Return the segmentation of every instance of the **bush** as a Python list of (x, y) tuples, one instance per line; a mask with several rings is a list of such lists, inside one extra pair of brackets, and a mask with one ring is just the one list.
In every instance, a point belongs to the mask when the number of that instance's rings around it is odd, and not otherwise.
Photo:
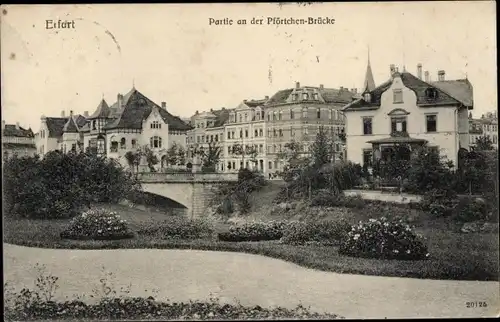
[(455, 214), (455, 219), (460, 222), (464, 222), (483, 221), (489, 220), (489, 211), (488, 206), (485, 201), (479, 200), (464, 200), (457, 206), (458, 210)]
[(294, 245), (302, 245), (308, 242), (315, 242), (330, 245), (337, 245), (340, 240), (350, 231), (351, 225), (344, 221), (313, 221), (311, 222), (293, 222), (286, 226), (281, 241), (282, 243)]
[(208, 221), (201, 219), (193, 219), (193, 220), (182, 217), (172, 217), (171, 219), (163, 221), (162, 223), (153, 223), (147, 227), (143, 228), (138, 231), (139, 234), (157, 237), (163, 239), (198, 239), (212, 235), (214, 231), (213, 227)]
[(276, 221), (272, 221), (268, 222), (252, 222), (234, 225), (229, 228), (229, 232), (225, 233), (220, 233), (218, 236), (219, 240), (224, 241), (236, 242), (247, 241), (256, 241), (275, 240), (279, 240), (283, 236), (283, 232), (286, 226), (286, 222)]
[(132, 238), (133, 234), (130, 230), (126, 221), (121, 219), (115, 212), (110, 212), (103, 209), (91, 209), (72, 219), (68, 228), (60, 234), (61, 238), (68, 239), (83, 239), (106, 240), (114, 240), (119, 239)]
[(4, 198), (8, 207), (3, 209), (11, 216), (43, 219), (48, 218), (69, 218), (75, 216), (85, 207), (94, 202), (117, 202), (126, 197), (129, 192), (137, 189), (141, 186), (133, 179), (130, 173), (125, 172), (117, 162), (88, 153), (72, 153), (64, 154), (55, 150), (46, 154), (42, 160), (39, 156), (19, 158), (15, 157), (8, 160), (3, 164), (4, 176)]
[(339, 249), (339, 254), (356, 257), (362, 257), (382, 259), (417, 260), (425, 259), (429, 256), (427, 248), (423, 243), (421, 237), (413, 232), (411, 227), (400, 220), (389, 221), (384, 217), (377, 219), (371, 219), (367, 222), (360, 222), (359, 225), (353, 225), (350, 232), (342, 240)]
[(336, 195), (331, 192), (327, 190), (319, 190), (311, 200), (311, 206), (337, 207), (358, 208), (364, 208), (367, 202), (363, 198), (359, 196), (354, 196)]

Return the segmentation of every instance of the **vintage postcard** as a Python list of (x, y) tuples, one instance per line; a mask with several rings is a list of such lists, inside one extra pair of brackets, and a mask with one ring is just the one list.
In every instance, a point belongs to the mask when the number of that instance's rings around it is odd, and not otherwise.
[(500, 310), (499, 255), (496, 3), (492, 1), (420, 2), (322, 2), (177, 4), (2, 5), (0, 14), (1, 44), (2, 192), (5, 319), (12, 321), (43, 320), (173, 320), (382, 319), (498, 317)]

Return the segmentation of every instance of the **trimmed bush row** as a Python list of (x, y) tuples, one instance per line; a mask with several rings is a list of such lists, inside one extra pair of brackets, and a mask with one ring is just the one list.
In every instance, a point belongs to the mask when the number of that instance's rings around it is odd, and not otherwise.
[(279, 221), (272, 221), (270, 222), (253, 222), (236, 225), (234, 225), (229, 228), (229, 232), (223, 233), (218, 234), (219, 240), (232, 242), (253, 241), (278, 240), (283, 236), (283, 232), (287, 223)]
[(156, 237), (163, 239), (197, 239), (210, 236), (214, 233), (214, 228), (209, 222), (202, 219), (196, 219), (192, 220), (182, 217), (173, 217), (168, 220), (166, 220), (161, 223), (152, 223), (146, 227), (139, 230), (138, 234)]

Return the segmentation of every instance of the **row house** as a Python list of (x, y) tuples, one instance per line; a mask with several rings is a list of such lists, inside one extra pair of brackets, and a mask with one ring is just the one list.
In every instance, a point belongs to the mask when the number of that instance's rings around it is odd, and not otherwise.
[(344, 146), (340, 136), (344, 131), (345, 118), (341, 110), (343, 106), (350, 102), (356, 97), (357, 93), (355, 89), (350, 90), (343, 87), (339, 89), (325, 88), (322, 84), (318, 87), (302, 86), (297, 82), (295, 88), (280, 91), (270, 98), (265, 107), (266, 135), (268, 166), (269, 172), (275, 172), (283, 169), (284, 164), (277, 159), (279, 153), (284, 151), (286, 144), (294, 141), (302, 143), (304, 154), (308, 154), (320, 128), (324, 128), (334, 141), (335, 153), (335, 160), (343, 159)]
[[(374, 161), (381, 159), (385, 160), (390, 158), (394, 145), (401, 144), (407, 144), (411, 147), (416, 147), (425, 144), (437, 150), (456, 165), (458, 164), (458, 153), (460, 149), (469, 149), (469, 129), (468, 114), (473, 108), (473, 87), (467, 79), (451, 80), (446, 80), (444, 71), (438, 71), (438, 81), (430, 82), (429, 71), (425, 71), (425, 79), (422, 79), (422, 64), (417, 64), (417, 77), (403, 69), (401, 73), (395, 65), (390, 65), (390, 78), (381, 85), (375, 88), (365, 88), (360, 98), (347, 105), (343, 109), (346, 119), (347, 159), (371, 167)], [(408, 151), (408, 158), (412, 152)]]
[(482, 114), (481, 118), (475, 119), (469, 113), (469, 119), (470, 145), (473, 146), (476, 144), (476, 139), (482, 136), (489, 137), (495, 149), (498, 149), (498, 124), (497, 111)]
[(2, 119), (2, 142), (3, 160), (13, 156), (33, 156), (36, 154), (35, 135), (31, 128), (26, 129), (20, 126), (18, 122), (15, 124), (7, 124)]
[[(42, 155), (53, 150), (59, 150), (65, 152), (73, 150), (90, 150), (102, 155), (116, 159), (124, 166), (129, 166), (124, 154), (130, 151), (136, 151), (141, 148), (147, 146), (157, 155), (158, 159), (163, 161), (166, 157), (167, 149), (175, 143), (186, 148), (187, 131), (192, 128), (178, 117), (168, 113), (165, 101), (159, 106), (133, 87), (126, 95), (118, 94), (117, 101), (110, 106), (103, 97), (94, 112), (90, 116), (87, 111), (82, 115), (74, 115), (72, 110), (67, 118), (63, 115), (59, 118), (42, 116), (42, 125), (38, 136), (37, 145)], [(165, 162), (159, 162), (160, 167)]]

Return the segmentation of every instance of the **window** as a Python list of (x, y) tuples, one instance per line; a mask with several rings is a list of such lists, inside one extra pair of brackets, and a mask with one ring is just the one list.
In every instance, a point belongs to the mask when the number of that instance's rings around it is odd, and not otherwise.
[(241, 124), (242, 120), (242, 116), (243, 115), (239, 114), (239, 121)]
[(333, 112), (332, 110), (329, 110), (329, 118), (331, 121)]
[(294, 119), (294, 111), (292, 110), (290, 110), (290, 119)]
[(277, 137), (277, 130), (275, 129), (273, 129), (273, 137)]
[(277, 113), (276, 110), (273, 114), (273, 120), (277, 120)]
[(268, 163), (268, 167), (271, 171), (272, 167), (272, 163), (270, 160)]
[(280, 109), (278, 116), (278, 120), (282, 120), (282, 112)]
[(432, 146), (430, 147), (429, 148), (429, 152), (434, 153), (439, 155), (439, 147), (437, 146)]
[(246, 123), (248, 119), (248, 115), (246, 112), (244, 115), (244, 120)]
[(267, 114), (268, 118), (267, 116), (269, 122), (271, 119), (271, 114), (269, 113)]
[(372, 165), (372, 150), (370, 149), (365, 149), (367, 150), (363, 150), (363, 164), (367, 164), (365, 165), (370, 166)]
[(258, 131), (257, 128), (254, 132), (254, 137), (258, 137)]
[(126, 147), (126, 139), (124, 138), (122, 138), (120, 142), (120, 145), (121, 149), (125, 149)]
[(261, 119), (264, 120), (264, 118), (265, 112), (263, 111), (261, 111)]
[(318, 93), (315, 93), (313, 94), (314, 100), (319, 100), (319, 96)]
[(371, 135), (372, 133), (372, 118), (370, 117), (367, 117), (363, 118), (363, 134), (366, 135)]
[(281, 129), (279, 129), (279, 136), (282, 137), (283, 137), (283, 130)]
[(395, 89), (393, 92), (393, 103), (403, 103), (403, 97), (402, 90), (400, 89)]
[(492, 143), (495, 144), (499, 143), (498, 142), (497, 135), (493, 135)]
[(437, 115), (426, 115), (426, 131), (429, 133), (436, 132), (437, 130)]
[(214, 140), (213, 135), (210, 135), (210, 142), (213, 142)]
[(259, 129), (259, 136), (261, 136), (262, 138), (263, 134), (263, 130), (261, 129)]
[(96, 130), (96, 120), (93, 120), (92, 125), (92, 130)]
[(307, 108), (304, 108), (302, 111), (302, 116), (303, 118), (307, 118), (308, 117)]
[(153, 129), (161, 129), (161, 123), (160, 125), (159, 121), (153, 121), (150, 126)]
[(308, 100), (309, 96), (309, 94), (307, 93), (303, 93), (303, 100)]
[(262, 153), (263, 151), (263, 144), (259, 144), (259, 153)]
[(427, 88), (425, 91), (426, 98), (429, 100), (433, 100), (437, 99), (438, 95), (438, 93), (436, 89), (434, 88)]
[(317, 112), (317, 117), (318, 119), (321, 118), (321, 111), (318, 107)]
[[(205, 141), (205, 137), (203, 134), (201, 137), (201, 142), (204, 143)], [(208, 141), (208, 140), (207, 139), (207, 141)]]
[(249, 133), (248, 130), (245, 130), (245, 138), (248, 138)]
[(407, 130), (407, 122), (406, 117), (391, 117), (391, 133), (398, 132), (406, 132)]
[(365, 92), (364, 97), (365, 102), (370, 103), (371, 101), (371, 97), (370, 93), (366, 93)]
[(240, 130), (239, 137), (242, 138), (243, 138), (243, 132), (244, 131)]
[(161, 148), (161, 145), (162, 141), (161, 137), (155, 136), (150, 138), (150, 146), (153, 148)]
[(227, 132), (227, 139), (230, 139), (230, 132)]
[(306, 126), (304, 129), (304, 134), (307, 135), (308, 133), (308, 129)]
[(132, 148), (136, 148), (136, 145), (137, 143), (135, 139), (133, 139), (131, 140)]

